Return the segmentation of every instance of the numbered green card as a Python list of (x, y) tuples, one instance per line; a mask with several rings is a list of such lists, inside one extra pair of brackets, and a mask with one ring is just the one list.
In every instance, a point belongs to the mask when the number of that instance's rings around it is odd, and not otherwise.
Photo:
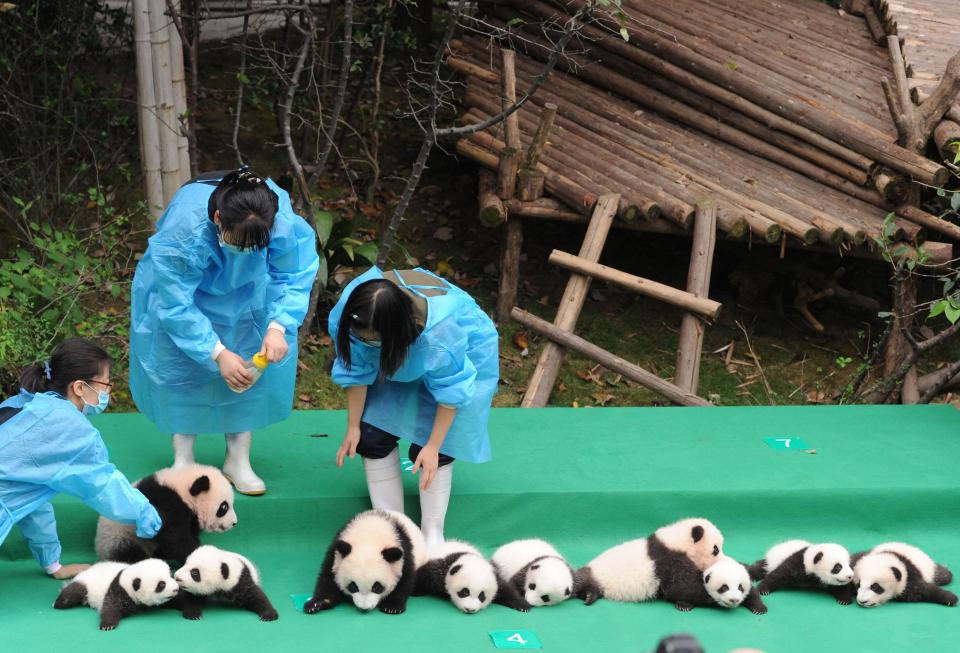
[(543, 649), (542, 645), (538, 637), (534, 631), (526, 630), (504, 630), (500, 631), (490, 631), (489, 634), (496, 648), (501, 649)]
[(764, 438), (764, 442), (771, 448), (777, 450), (806, 452), (813, 448), (801, 438), (797, 437), (783, 436), (773, 436)]

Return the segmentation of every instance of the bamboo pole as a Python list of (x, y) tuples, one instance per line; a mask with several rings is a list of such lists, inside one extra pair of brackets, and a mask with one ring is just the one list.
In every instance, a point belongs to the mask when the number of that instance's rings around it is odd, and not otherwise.
[[(697, 206), (687, 284), (687, 292), (699, 298), (708, 298), (716, 238), (716, 204), (711, 200), (702, 200)], [(704, 335), (704, 324), (699, 318), (687, 311), (682, 318), (678, 345), (676, 371), (674, 377), (674, 383), (680, 388), (692, 394), (697, 393)]]
[(138, 121), (140, 140), (140, 154), (144, 179), (146, 203), (154, 226), (163, 211), (164, 201), (161, 172), (159, 132), (157, 119), (150, 38), (150, 21), (148, 0), (134, 0), (132, 5), (136, 51), (137, 80)]
[[(169, 34), (170, 44), (169, 50), (171, 59), (171, 79), (177, 123), (179, 168), (180, 172), (179, 186), (191, 179), (192, 172), (187, 134), (188, 127), (185, 72), (184, 65), (183, 46), (179, 32), (174, 24), (168, 22), (167, 29)], [(181, 0), (172, 0), (172, 11), (180, 12)]]
[[(546, 406), (564, 356), (563, 348), (554, 343), (548, 343), (543, 349), (522, 401), (521, 407), (541, 407)], [(619, 202), (619, 196), (612, 194), (602, 195), (598, 200), (587, 228), (579, 254), (581, 258), (594, 262), (598, 261), (604, 245)], [(572, 273), (563, 294), (553, 326), (570, 334), (575, 327), (587, 295), (591, 281), (589, 277)]]
[(572, 333), (518, 308), (514, 308), (510, 316), (520, 324), (552, 340), (546, 347), (566, 347), (583, 355), (611, 370), (667, 398), (674, 403), (686, 406), (712, 406), (707, 400), (687, 392), (634, 364), (599, 347)]
[(164, 14), (166, 6), (165, 0), (148, 0), (150, 9), (151, 48), (152, 54), (156, 103), (159, 120), (159, 138), (161, 149), (161, 169), (164, 203), (168, 204), (180, 185), (180, 157), (178, 147), (178, 133), (171, 73), (171, 60), (169, 38), (168, 19)]
[(645, 296), (656, 299), (701, 316), (710, 321), (715, 321), (718, 317), (722, 307), (720, 303), (688, 291), (683, 291), (655, 281), (634, 275), (597, 263), (586, 260), (578, 256), (557, 250), (553, 250), (549, 258), (550, 263), (579, 274), (609, 282)]

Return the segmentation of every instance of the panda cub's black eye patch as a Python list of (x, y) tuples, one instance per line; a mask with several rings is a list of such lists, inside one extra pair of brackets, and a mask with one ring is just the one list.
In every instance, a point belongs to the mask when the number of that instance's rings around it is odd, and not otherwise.
[(165, 581), (159, 581), (155, 591), (158, 593), (162, 592), (165, 589), (166, 585)]
[(719, 546), (715, 545), (714, 546), (712, 551), (712, 555), (717, 557), (720, 551)]
[(741, 592), (743, 592), (743, 587), (742, 585), (738, 585), (738, 590)]
[(833, 567), (831, 571), (832, 574), (837, 574), (841, 571), (842, 567), (842, 565), (838, 563), (833, 566)]
[(229, 511), (229, 504), (225, 501), (220, 504), (217, 511), (215, 515), (219, 518), (224, 517)]
[(569, 596), (571, 593), (571, 592), (570, 588), (566, 588), (565, 591), (565, 596)]
[(877, 583), (873, 583), (870, 587), (871, 590), (877, 594), (883, 594), (884, 592), (883, 588)]
[(470, 591), (469, 588), (463, 588), (457, 592), (457, 596), (460, 598), (466, 598), (470, 595)]
[(535, 583), (531, 583), (528, 585), (528, 589), (533, 590), (537, 589), (536, 588), (536, 584)]
[(720, 587), (718, 591), (722, 594), (727, 592), (729, 589), (729, 585), (725, 584)]
[(347, 591), (351, 593), (355, 593), (359, 591), (359, 589), (355, 582), (351, 581), (349, 585), (347, 587)]
[(376, 594), (379, 594), (383, 592), (385, 588), (384, 587), (380, 582), (376, 582), (371, 586), (371, 591)]
[(191, 570), (191, 578), (196, 582), (200, 582), (201, 578), (201, 575), (199, 569), (195, 568)]
[(478, 599), (481, 603), (485, 601), (485, 592), (481, 591), (477, 597)]

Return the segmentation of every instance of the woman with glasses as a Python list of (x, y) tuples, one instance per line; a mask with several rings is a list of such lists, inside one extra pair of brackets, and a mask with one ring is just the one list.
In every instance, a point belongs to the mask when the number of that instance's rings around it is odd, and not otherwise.
[[(134, 402), (161, 432), (173, 434), (174, 467), (194, 463), (193, 446), (197, 433), (225, 433), (226, 449), (223, 471), (239, 493), (257, 495), (266, 492), (265, 482), (253, 471), (250, 461), (252, 431), (282, 421), (291, 413), (297, 366), (297, 331), (307, 312), (310, 294), (319, 266), (314, 230), (293, 211), (288, 194), (271, 181), (243, 169), (227, 173), (207, 173), (184, 185), (173, 198), (161, 217), (136, 272), (132, 288), (130, 384)], [(248, 361), (257, 353), (270, 363), (254, 385)]]
[(153, 538), (161, 526), (159, 514), (143, 495), (109, 462), (106, 448), (99, 433), (85, 417), (103, 412), (109, 403), (111, 358), (103, 349), (89, 340), (71, 339), (58, 344), (47, 361), (28, 366), (20, 376), (21, 392), (0, 404), (0, 544), (17, 524), (35, 560), (51, 575), (59, 579), (70, 578), (90, 565), (60, 565), (61, 549), (51, 499), (59, 493), (75, 496), (108, 519), (135, 525), (138, 537)]
[(421, 526), (429, 548), (443, 543), (443, 528), (452, 485), (452, 465), (454, 458), (480, 464), (492, 458), (487, 428), (492, 399), (497, 389), (499, 375), (498, 334), (492, 321), (466, 292), (424, 269), (382, 271), (375, 266), (349, 284), (329, 316), (329, 332), (338, 350), (332, 373), (333, 380), (347, 390), (348, 428), (335, 462), (342, 467), (345, 458), (360, 453), (373, 508), (403, 511), (403, 491), (398, 445), (399, 438), (410, 442), (409, 457), (414, 463), (411, 471), (420, 475)]

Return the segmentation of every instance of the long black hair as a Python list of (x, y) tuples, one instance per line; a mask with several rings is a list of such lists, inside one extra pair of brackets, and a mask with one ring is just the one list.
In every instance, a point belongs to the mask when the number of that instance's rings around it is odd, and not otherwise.
[(350, 342), (352, 330), (373, 329), (379, 333), (381, 341), (380, 364), (380, 378), (383, 379), (395, 373), (402, 365), (407, 355), (409, 347), (420, 334), (416, 321), (413, 300), (394, 283), (385, 279), (371, 279), (357, 286), (347, 299), (339, 323), (337, 335), (337, 356), (348, 369), (351, 365)]
[(53, 391), (65, 397), (70, 384), (78, 380), (89, 381), (101, 373), (113, 363), (110, 355), (94, 341), (80, 338), (75, 338), (62, 341), (56, 345), (47, 361), (36, 362), (26, 367), (21, 373), (19, 381), (21, 387), (32, 393)]
[(218, 210), (222, 232), (229, 233), (231, 243), (244, 250), (249, 249), (260, 250), (268, 246), (270, 241), (270, 234), (279, 205), (279, 198), (263, 179), (246, 169), (229, 172), (223, 177), (210, 197), (208, 204), (208, 216), (212, 222), (215, 214)]

